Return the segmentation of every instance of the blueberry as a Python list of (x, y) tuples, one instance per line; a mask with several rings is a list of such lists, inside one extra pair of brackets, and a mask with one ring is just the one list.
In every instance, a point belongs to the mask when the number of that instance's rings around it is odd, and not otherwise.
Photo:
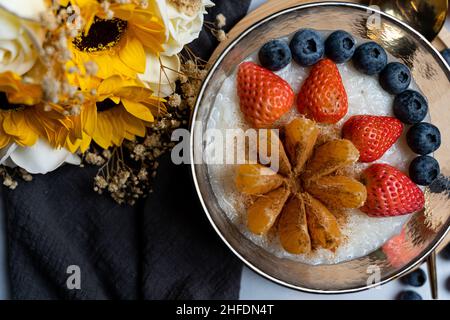
[(272, 40), (262, 46), (259, 52), (259, 60), (262, 66), (270, 70), (276, 71), (280, 70), (286, 66), (291, 62), (292, 58), (291, 52), (288, 45), (284, 42), (280, 40)]
[(440, 172), (439, 164), (435, 158), (428, 156), (419, 156), (412, 161), (409, 168), (409, 174), (412, 181), (419, 185), (426, 186), (430, 185), (438, 176)]
[(411, 127), (407, 133), (407, 142), (410, 148), (416, 153), (423, 155), (429, 154), (433, 152), (439, 148), (441, 144), (441, 137), (439, 129), (433, 125), (429, 123), (422, 122), (415, 125)]
[(385, 67), (387, 63), (387, 55), (385, 51), (381, 46), (374, 42), (368, 42), (361, 45), (357, 48), (353, 57), (354, 64), (358, 70), (368, 75), (374, 75), (380, 73)]
[(402, 63), (396, 62), (390, 63), (381, 71), (379, 80), (381, 85), (383, 89), (392, 94), (398, 94), (406, 90), (409, 86), (411, 82), (411, 73), (408, 67)]
[(441, 52), (441, 53), (444, 58), (449, 65), (450, 65), (450, 49), (446, 49)]
[(405, 290), (407, 291), (402, 291), (398, 296), (397, 300), (423, 300), (421, 296), (417, 293), (415, 291), (409, 290)]
[(428, 112), (428, 103), (424, 96), (417, 92), (412, 90), (406, 90), (395, 97), (394, 104), (394, 113), (397, 118), (401, 121), (407, 124), (415, 124), (421, 122), (426, 116)]
[(346, 32), (341, 30), (339, 30), (332, 33), (327, 39), (325, 43), (325, 49), (326, 55), (336, 63), (342, 63), (346, 62), (350, 60), (354, 54), (356, 47), (356, 41), (353, 36)]
[(310, 29), (303, 29), (295, 33), (290, 43), (290, 47), (292, 54), (294, 60), (299, 64), (304, 67), (313, 65), (319, 61), (324, 55), (324, 45), (323, 40), (321, 36), (317, 31)]
[(450, 260), (450, 244), (448, 244), (440, 253), (441, 257), (445, 260)]
[(409, 285), (416, 287), (420, 287), (424, 285), (427, 279), (426, 273), (421, 269), (418, 269), (412, 272), (411, 272), (402, 278), (401, 279), (401, 280), (404, 284)]

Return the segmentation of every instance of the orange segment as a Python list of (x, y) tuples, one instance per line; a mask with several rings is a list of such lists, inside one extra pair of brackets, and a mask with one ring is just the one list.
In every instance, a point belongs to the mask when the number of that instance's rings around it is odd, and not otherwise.
[(264, 195), (259, 197), (247, 210), (248, 217), (247, 218), (247, 225), (250, 231), (255, 234), (260, 235), (266, 234), (273, 225), (275, 223), (276, 219), (282, 210), (284, 205), (286, 201), (289, 196), (290, 192), (288, 189), (289, 188), (281, 187)]
[(362, 206), (366, 200), (367, 194), (365, 186), (361, 183), (352, 178), (344, 176), (325, 176), (305, 186), (307, 191), (326, 205), (335, 208), (358, 208)]
[(336, 219), (332, 213), (320, 202), (307, 193), (303, 193), (303, 197), (305, 204), (308, 226), (313, 248), (320, 247), (334, 251), (339, 246), (341, 239), (341, 233)]
[(308, 230), (305, 206), (301, 195), (294, 195), (287, 203), (282, 211), (278, 226), (279, 237), (281, 244), (286, 251), (293, 254), (300, 254), (309, 253), (311, 250), (311, 242)]
[(307, 160), (311, 155), (319, 134), (319, 130), (314, 121), (307, 119), (299, 118), (294, 120), (285, 126), (285, 142), (286, 150), (296, 173), (300, 172)]
[[(278, 173), (285, 176), (289, 176), (291, 169), (291, 165), (287, 156), (285, 150), (281, 141), (278, 136), (273, 131), (266, 129), (262, 129), (267, 131), (264, 135), (260, 129), (258, 136), (258, 151), (259, 161), (264, 164), (271, 165), (270, 161), (272, 158), (272, 150), (277, 150), (277, 149), (273, 141), (277, 141), (278, 146)], [(265, 145), (265, 150), (261, 147)]]
[(356, 162), (359, 157), (359, 152), (350, 140), (343, 139), (338, 140), (332, 140), (318, 147), (315, 151), (312, 157), (308, 163), (304, 172), (303, 177), (306, 180), (314, 180), (332, 173), (339, 169)]
[(260, 195), (266, 193), (275, 189), (281, 186), (284, 181), (283, 177), (277, 174), (269, 168), (266, 167), (259, 164), (245, 164), (239, 166), (237, 172), (235, 183), (238, 190), (243, 193), (250, 195)]

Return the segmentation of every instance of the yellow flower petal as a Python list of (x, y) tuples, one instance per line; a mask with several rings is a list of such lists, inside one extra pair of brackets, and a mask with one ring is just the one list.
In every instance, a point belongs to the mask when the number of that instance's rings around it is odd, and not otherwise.
[(139, 119), (133, 116), (125, 110), (123, 109), (121, 113), (121, 117), (124, 122), (126, 126), (126, 131), (132, 135), (141, 136), (139, 137), (144, 137), (146, 133), (146, 128), (143, 122)]
[(154, 118), (150, 110), (144, 105), (140, 103), (134, 102), (126, 99), (122, 99), (122, 103), (125, 109), (130, 113), (136, 117), (145, 121), (149, 122), (153, 122)]
[(87, 150), (89, 147), (92, 140), (91, 136), (88, 135), (83, 133), (83, 137), (80, 146), (80, 151), (83, 152), (87, 151)]
[(2, 125), (3, 121), (3, 117), (1, 113), (0, 114), (0, 149), (3, 148), (8, 145), (10, 141), (10, 137), (4, 132)]
[(133, 37), (127, 36), (126, 40), (124, 45), (119, 52), (119, 56), (122, 62), (126, 65), (134, 70), (138, 73), (143, 73), (145, 70), (146, 62), (146, 58), (144, 49), (142, 43), (138, 39)]
[(137, 25), (133, 25), (129, 27), (133, 32), (135, 36), (139, 39), (144, 46), (154, 53), (159, 53), (164, 51), (163, 44), (165, 40), (165, 32), (163, 31), (161, 32), (157, 30), (149, 28), (145, 26)]
[(112, 137), (112, 141), (115, 145), (119, 146), (122, 144), (125, 137), (125, 124), (121, 121), (120, 116), (120, 110), (118, 107), (116, 110), (112, 110), (112, 112), (108, 113), (108, 118), (112, 125), (113, 131)]
[(72, 142), (70, 138), (66, 138), (65, 141), (66, 142), (63, 146), (67, 149), (72, 153), (74, 153), (78, 150), (80, 146), (82, 141), (80, 140), (76, 140)]
[(40, 85), (28, 84), (23, 83), (21, 77), (11, 72), (5, 72), (0, 74), (0, 92), (6, 93), (8, 100), (11, 104), (21, 104), (30, 105), (37, 104), (41, 100), (42, 96), (42, 90)]
[(133, 86), (138, 86), (136, 81), (137, 80), (124, 78), (118, 75), (114, 75), (102, 81), (97, 90), (97, 92), (101, 100), (104, 100), (105, 98), (116, 94), (116, 92), (124, 87)]
[(103, 113), (99, 113), (101, 114), (98, 114), (96, 130), (93, 135), (93, 138), (96, 143), (101, 147), (105, 149), (109, 148), (112, 144), (112, 126), (109, 120), (108, 121), (108, 116)]
[(95, 132), (95, 130), (97, 123), (97, 113), (96, 108), (94, 103), (84, 105), (81, 111), (81, 119), (80, 119), (82, 124), (83, 130), (86, 134), (91, 135)]
[(21, 146), (30, 146), (34, 144), (38, 139), (38, 135), (29, 127), (25, 118), (25, 111), (14, 111), (10, 112), (3, 123), (3, 129), (5, 133), (11, 135), (9, 136), (14, 136), (14, 141)]

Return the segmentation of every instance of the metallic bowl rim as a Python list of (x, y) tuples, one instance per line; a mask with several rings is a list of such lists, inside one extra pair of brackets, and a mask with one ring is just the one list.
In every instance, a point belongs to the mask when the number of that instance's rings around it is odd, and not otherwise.
[(248, 261), (230, 244), (215, 223), (210, 214), (200, 190), (196, 172), (196, 165), (194, 161), (194, 135), (195, 121), (202, 98), (208, 84), (213, 74), (224, 58), (234, 47), (240, 41), (251, 32), (265, 23), (277, 17), (294, 11), (316, 7), (348, 7), (359, 10), (369, 10), (380, 15), (385, 19), (393, 21), (417, 36), (443, 63), (447, 68), (447, 76), (450, 76), (450, 67), (435, 47), (423, 36), (417, 31), (400, 20), (377, 9), (359, 4), (344, 2), (326, 1), (321, 2), (297, 5), (274, 13), (258, 21), (249, 27), (231, 42), (227, 46), (220, 54), (211, 67), (202, 85), (193, 111), (191, 116), (190, 133), (190, 152), (191, 172), (196, 191), (204, 211), (210, 223), (221, 239), (232, 252), (249, 268), (270, 281), (288, 288), (303, 292), (319, 294), (342, 294), (359, 292), (385, 284), (404, 275), (416, 267), (430, 255), (437, 247), (450, 231), (450, 219), (446, 222), (447, 226), (441, 230), (441, 234), (436, 236), (434, 243), (421, 256), (417, 257), (392, 275), (383, 279), (377, 283), (348, 289), (336, 290), (324, 290), (307, 288), (291, 284), (270, 275)]

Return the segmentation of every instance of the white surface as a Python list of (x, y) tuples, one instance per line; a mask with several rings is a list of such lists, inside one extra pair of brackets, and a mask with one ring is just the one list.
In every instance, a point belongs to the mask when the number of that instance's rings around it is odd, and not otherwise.
[[(321, 295), (305, 293), (283, 287), (263, 278), (245, 266), (242, 275), (240, 295), (240, 299), (247, 300), (257, 300), (261, 299), (276, 300), (368, 300), (390, 300), (395, 299), (399, 292), (406, 290), (412, 290), (418, 292), (425, 300), (430, 300), (431, 296), (428, 282), (423, 286), (419, 288), (404, 285), (398, 280), (393, 281), (375, 289), (368, 290), (352, 294), (328, 295)], [(446, 280), (450, 278), (450, 261), (445, 261), (439, 260), (438, 264), (439, 280), (439, 294), (441, 300), (450, 300), (450, 294), (449, 290), (445, 288)], [(422, 267), (427, 272), (425, 263)]]
[[(276, 284), (260, 276), (248, 268), (244, 266), (241, 282), (240, 299), (247, 299), (251, 300), (258, 299), (291, 299), (310, 300), (319, 299), (326, 300), (330, 299), (347, 300), (375, 299), (377, 300), (394, 299), (400, 291), (408, 289), (418, 292), (425, 299), (431, 299), (430, 291), (428, 282), (420, 288), (415, 288), (404, 285), (397, 280), (391, 282), (376, 289), (367, 290), (362, 292), (352, 294), (332, 295), (318, 295), (299, 292)], [(450, 292), (446, 287), (446, 283), (450, 281), (450, 261), (444, 261), (438, 257), (439, 294), (441, 299), (450, 300)], [(249, 10), (253, 10), (266, 1), (264, 0), (253, 0)], [(447, 26), (450, 26), (449, 19), (447, 19)], [(426, 269), (425, 263), (422, 268)]]

